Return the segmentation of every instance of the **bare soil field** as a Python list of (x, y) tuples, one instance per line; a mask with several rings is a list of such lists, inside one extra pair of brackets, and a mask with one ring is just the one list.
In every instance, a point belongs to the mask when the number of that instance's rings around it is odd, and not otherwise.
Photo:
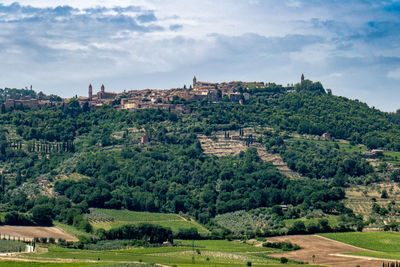
[(1, 238), (5, 237), (7, 240), (9, 235), (11, 240), (18, 240), (18, 238), (27, 240), (27, 241), (31, 240), (35, 237), (45, 237), (49, 238), (52, 237), (57, 241), (59, 237), (67, 241), (71, 241), (75, 242), (80, 241), (76, 237), (72, 236), (65, 232), (61, 229), (57, 227), (47, 227), (25, 226), (13, 226), (5, 225), (0, 227), (0, 236)]
[[(369, 267), (382, 266), (383, 260), (380, 260), (366, 257), (362, 257), (347, 255), (341, 255), (345, 253), (363, 251), (368, 251), (368, 250), (356, 247), (343, 243), (325, 238), (320, 236), (312, 235), (298, 235), (294, 236), (285, 236), (268, 238), (268, 242), (278, 242), (287, 241), (299, 245), (302, 249), (294, 251), (270, 255), (277, 258), (286, 257), (293, 260), (307, 262), (311, 264), (317, 264), (329, 266), (353, 267), (357, 266), (364, 267)], [(388, 260), (384, 262), (391, 261)]]

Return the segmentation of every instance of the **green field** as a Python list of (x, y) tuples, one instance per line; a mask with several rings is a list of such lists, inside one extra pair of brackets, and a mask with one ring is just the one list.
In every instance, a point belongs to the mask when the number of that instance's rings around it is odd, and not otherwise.
[[(78, 266), (76, 267), (85, 266), (93, 266), (95, 265), (104, 266), (104, 262), (103, 264), (97, 263), (82, 262), (64, 263), (59, 263), (39, 262), (27, 262), (7, 261), (0, 261), (0, 267), (51, 267), (73, 267)], [(137, 265), (135, 266), (148, 267), (145, 265)]]
[[(108, 230), (112, 228), (117, 227), (128, 224), (149, 223), (171, 228), (173, 232), (177, 232), (181, 229), (196, 228), (200, 234), (205, 234), (210, 232), (201, 225), (194, 221), (190, 221), (176, 214), (151, 213), (149, 212), (138, 212), (126, 210), (98, 209), (91, 209), (96, 217), (93, 217), (89, 214), (88, 218), (90, 222), (95, 229), (102, 228)], [(102, 216), (107, 219), (111, 218), (115, 221), (110, 221), (102, 220)]]
[(91, 234), (87, 233), (88, 232), (81, 231), (74, 227), (73, 226), (58, 222), (59, 221), (54, 221), (53, 224), (58, 227), (60, 228), (67, 233), (71, 235), (76, 237), (80, 236), (84, 236), (88, 238), (90, 238)]
[(345, 243), (374, 251), (367, 251), (359, 252), (347, 253), (345, 254), (353, 255), (371, 257), (386, 259), (393, 259), (400, 260), (400, 233), (394, 232), (354, 232), (352, 233), (333, 233), (319, 234), (322, 236)]
[(363, 248), (380, 252), (400, 252), (400, 233), (392, 232), (350, 232), (348, 233), (331, 233), (319, 234), (322, 236), (345, 243), (362, 248)]
[[(142, 262), (181, 266), (193, 266), (193, 262), (197, 266), (245, 266), (247, 262), (251, 262), (257, 266), (281, 266), (278, 260), (268, 258), (273, 252), (278, 251), (270, 248), (257, 247), (238, 241), (216, 240), (202, 240), (198, 241), (184, 240), (176, 240), (181, 246), (173, 247), (135, 248), (123, 250), (109, 250), (105, 251), (83, 250), (50, 247), (48, 252), (41, 254), (25, 254), (20, 257), (31, 259), (49, 260), (60, 259), (84, 260), (86, 261), (90, 260), (105, 264), (110, 264)], [(285, 264), (285, 266), (294, 266), (298, 264)], [(45, 266), (55, 266), (53, 265), (42, 265)], [(41, 265), (31, 265), (34, 266), (43, 266)], [(81, 266), (85, 266), (83, 262)]]

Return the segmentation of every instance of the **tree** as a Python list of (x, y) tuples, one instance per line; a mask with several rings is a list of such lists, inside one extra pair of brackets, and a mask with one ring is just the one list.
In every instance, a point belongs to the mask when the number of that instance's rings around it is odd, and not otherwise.
[(31, 211), (32, 213), (32, 219), (39, 225), (43, 225), (45, 226), (52, 225), (52, 220), (53, 212), (51, 207), (47, 204), (43, 204), (41, 205), (37, 205), (33, 207)]
[(383, 189), (381, 194), (381, 198), (385, 199), (389, 197), (386, 189)]
[(296, 220), (293, 224), (291, 228), (289, 230), (290, 234), (299, 234), (304, 233), (306, 232), (306, 228), (304, 222), (299, 220)]

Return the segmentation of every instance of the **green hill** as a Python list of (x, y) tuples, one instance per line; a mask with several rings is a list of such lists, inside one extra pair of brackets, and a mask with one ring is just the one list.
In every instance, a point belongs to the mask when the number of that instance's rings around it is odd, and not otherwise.
[[(96, 108), (81, 107), (75, 99), (62, 106), (44, 106), (34, 110), (28, 108), (4, 110), (0, 117), (0, 198), (4, 211), (17, 210), (21, 215), (4, 216), (6, 223), (47, 225), (56, 220), (90, 232), (92, 227), (82, 214), (87, 214), (90, 208), (98, 208), (106, 214), (106, 209), (161, 213), (184, 213), (205, 225), (217, 235), (229, 234), (212, 221), (217, 215), (244, 210), (249, 211), (259, 208), (266, 208), (272, 217), (278, 221), (301, 218), (316, 211), (325, 215), (343, 215), (341, 226), (354, 229), (360, 220), (344, 205), (345, 193), (343, 188), (359, 183), (398, 180), (400, 175), (395, 165), (400, 147), (398, 114), (384, 113), (358, 101), (325, 93), (317, 83), (317, 90), (296, 89), (280, 87), (271, 91), (267, 87), (250, 91), (250, 100), (244, 105), (228, 102), (212, 103), (205, 101), (181, 102), (190, 107), (191, 114), (179, 114), (165, 110), (146, 109), (133, 111), (117, 110), (109, 105)], [(198, 135), (202, 134), (216, 139), (215, 131), (228, 132), (238, 131), (239, 141), (249, 148), (234, 156), (216, 156), (203, 153)], [(289, 179), (267, 160), (263, 161), (251, 145), (256, 142), (273, 154), (279, 154), (287, 166), (302, 175), (301, 179)], [(384, 155), (372, 161), (361, 156), (359, 152), (374, 148), (385, 149)], [(320, 136), (328, 131), (334, 140), (322, 142)], [(149, 142), (140, 143), (142, 135), (148, 136)], [(177, 221), (174, 230), (187, 222)], [(279, 211), (279, 205), (289, 206), (287, 210)], [(117, 224), (126, 220), (114, 219)], [(101, 226), (93, 222), (96, 229)], [(247, 130), (257, 127), (257, 131)]]

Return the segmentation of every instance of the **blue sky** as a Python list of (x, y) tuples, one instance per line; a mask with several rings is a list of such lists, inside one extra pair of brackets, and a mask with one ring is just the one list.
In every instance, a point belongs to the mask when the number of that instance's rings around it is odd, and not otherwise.
[(194, 73), (200, 81), (228, 81), (235, 80), (276, 82), (282, 84), (298, 82), (301, 74), (314, 81), (320, 81), (335, 94), (358, 99), (385, 111), (395, 111), (400, 105), (400, 1), (342, 0), (168, 0), (98, 0), (94, 1), (84, 0), (26, 0), (16, 1), (0, 0), (0, 87), (23, 87), (33, 85), (34, 89), (67, 97), (75, 95), (86, 95), (88, 83), (93, 83), (96, 92), (104, 82), (107, 90), (114, 91), (149, 88), (168, 88), (189, 85)]

